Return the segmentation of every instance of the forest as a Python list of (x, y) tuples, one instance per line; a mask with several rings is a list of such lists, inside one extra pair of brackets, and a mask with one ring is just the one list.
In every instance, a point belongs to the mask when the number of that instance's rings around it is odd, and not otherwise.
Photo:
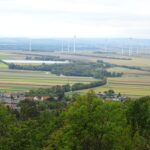
[(89, 91), (86, 95), (80, 95), (76, 94), (71, 97), (64, 96), (58, 101), (50, 100), (41, 102), (37, 101), (25, 100), (19, 103), (20, 110), (12, 110), (1, 105), (0, 106), (0, 149), (3, 150), (149, 150), (150, 148), (150, 102), (150, 97), (145, 97), (137, 99), (130, 99), (124, 102), (117, 102), (111, 101), (107, 102), (97, 97), (93, 91)]
[(91, 62), (73, 61), (73, 62), (66, 64), (58, 64), (48, 65), (44, 64), (40, 65), (25, 65), (9, 64), (9, 69), (27, 70), (42, 71), (49, 71), (54, 74), (58, 75), (75, 76), (92, 77), (96, 78), (111, 77), (120, 77), (124, 74), (122, 73), (113, 72), (109, 72), (105, 69), (112, 67), (115, 65), (107, 63), (102, 61), (92, 62)]
[(35, 56), (26, 56), (26, 58), (24, 59), (29, 60), (36, 60), (49, 61), (63, 61), (66, 59), (63, 59), (58, 56), (46, 56), (39, 55)]

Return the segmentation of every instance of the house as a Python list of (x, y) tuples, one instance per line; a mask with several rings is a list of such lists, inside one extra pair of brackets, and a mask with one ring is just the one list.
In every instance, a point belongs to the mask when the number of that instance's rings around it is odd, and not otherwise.
[(14, 110), (19, 110), (19, 107), (17, 107), (17, 103), (4, 103), (4, 106), (8, 107)]
[(47, 101), (49, 98), (49, 96), (29, 96), (31, 97), (26, 97), (26, 99), (36, 101)]
[(112, 90), (108, 90), (110, 91), (106, 91), (103, 93), (100, 92), (96, 94), (97, 96), (98, 97), (99, 97), (106, 101), (124, 101), (128, 99), (127, 97), (120, 94), (121, 93), (116, 93)]
[(27, 94), (24, 93), (0, 93), (0, 102), (1, 102), (5, 101), (3, 102), (10, 101), (21, 101), (25, 99), (25, 95)]

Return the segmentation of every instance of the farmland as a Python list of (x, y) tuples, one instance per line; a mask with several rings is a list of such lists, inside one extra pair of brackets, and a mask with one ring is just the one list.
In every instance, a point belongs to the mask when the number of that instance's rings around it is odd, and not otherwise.
[[(97, 92), (103, 92), (107, 90), (112, 89), (116, 91), (117, 92), (119, 92), (128, 96), (134, 97), (145, 96), (150, 94), (150, 72), (131, 69), (127, 69), (122, 67), (113, 67), (115, 68), (111, 68), (107, 71), (116, 72), (122, 72), (125, 74), (121, 77), (117, 78), (108, 78), (108, 82), (107, 85), (101, 87), (95, 88), (93, 89)], [(142, 68), (150, 71), (150, 59), (149, 57), (143, 58), (145, 57), (135, 57), (123, 56), (131, 59), (131, 60), (112, 59), (108, 58), (103, 58), (103, 55), (97, 55), (90, 53), (86, 54), (86, 57), (82, 52), (82, 56), (72, 56), (73, 59), (82, 59), (91, 61), (102, 60), (106, 62), (111, 63), (116, 65), (133, 66)], [(62, 57), (68, 58), (68, 56), (67, 54)], [(86, 92), (89, 90), (84, 90), (80, 92)], [(116, 56), (119, 57), (123, 57), (121, 56)]]
[(7, 69), (8, 67), (8, 66), (2, 63), (0, 63), (0, 69)]
[[(62, 85), (68, 83), (72, 84), (80, 82), (81, 83), (87, 83), (97, 80), (93, 78), (83, 77), (75, 77), (57, 76), (48, 72), (44, 72), (40, 71), (39, 72), (31, 71), (25, 71), (9, 70), (7, 66), (7, 65), (0, 63), (0, 87), (1, 91), (11, 91), (9, 92), (18, 91), (28, 91), (29, 89), (42, 87), (40, 88), (46, 88), (55, 85)], [(116, 92), (120, 92), (123, 94), (130, 96), (138, 97), (139, 96), (145, 96), (150, 94), (150, 72), (146, 71), (134, 70), (121, 67), (113, 67), (115, 68), (111, 68), (107, 71), (114, 72), (122, 72), (125, 74), (121, 77), (115, 78), (108, 78), (108, 82), (107, 85), (101, 87), (95, 88), (93, 89), (97, 92), (102, 92), (111, 89), (115, 90)], [(6, 52), (0, 52), (0, 59), (6, 59), (21, 60), (23, 59), (30, 54), (32, 55), (59, 56), (62, 58), (74, 60), (79, 60), (90, 61), (103, 60), (103, 61), (118, 65), (133, 66), (135, 66), (150, 70), (150, 60), (149, 58), (131, 57), (130, 56), (131, 60), (124, 60), (105, 58), (99, 54), (97, 55), (91, 53), (87, 53), (88, 56), (83, 56), (86, 54), (81, 52), (81, 56), (72, 54), (53, 52), (35, 52), (17, 52), (13, 53), (8, 51)], [(84, 90), (80, 92), (87, 92), (87, 90)]]
[(133, 66), (137, 66), (150, 69), (150, 59), (148, 56), (147, 58), (143, 57), (136, 57), (122, 56), (110, 55), (113, 57), (128, 58), (132, 60), (113, 59), (108, 57), (110, 56), (108, 55), (99, 54), (89, 53), (91, 52), (87, 53), (83, 52), (84, 53), (75, 53), (77, 54), (69, 53), (51, 52), (34, 52), (22, 51), (20, 52), (16, 51), (13, 53), (9, 51), (6, 52), (0, 52), (0, 59), (14, 59), (16, 60), (25, 59), (25, 57), (29, 55), (30, 56), (40, 55), (47, 56), (60, 56), (61, 58), (75, 60), (95, 61), (100, 60), (114, 64), (120, 65)]
[[(96, 80), (96, 79), (88, 77), (79, 77), (59, 76), (49, 73), (51, 72), (33, 71), (28, 71), (10, 70), (9, 71), (8, 66), (0, 62), (0, 92), (12, 92), (23, 91), (27, 91), (34, 88), (47, 88), (55, 85), (72, 84), (80, 82), (81, 83), (89, 83)], [(5, 52), (1, 51), (0, 54), (0, 59), (15, 60), (25, 60), (26, 55), (24, 54), (18, 54), (10, 52), (9, 51)], [(36, 65), (38, 64), (33, 64)]]
[(132, 66), (142, 67), (150, 70), (150, 58), (138, 58), (140, 57), (136, 58), (138, 57), (134, 58), (136, 57), (132, 57), (131, 56), (132, 60), (122, 60), (108, 59), (104, 59), (102, 60), (113, 64), (121, 65)]
[[(68, 77), (62, 76), (57, 76), (48, 72), (36, 71), (25, 71), (9, 70), (7, 65), (0, 63), (0, 91), (7, 92), (8, 92), (27, 91), (34, 88), (45, 88), (50, 87), (56, 85), (61, 85), (69, 83), (69, 84), (80, 83), (89, 83), (96, 80), (96, 79), (88, 77), (72, 77), (66, 76)], [(0, 59), (7, 59), (12, 60), (10, 59), (16, 60), (25, 59), (25, 55), (23, 54), (15, 54), (8, 52), (0, 52)]]
[(109, 58), (109, 55), (104, 55), (89, 53), (82, 53), (82, 55), (74, 55), (66, 54), (56, 53), (57, 56), (60, 56), (67, 59), (68, 58), (76, 60), (80, 59), (79, 60), (93, 61), (102, 60), (105, 62), (106, 62), (118, 65), (134, 66), (146, 68), (150, 70), (150, 59), (148, 56), (147, 58), (143, 57), (122, 56), (118, 55), (119, 56), (113, 55), (110, 56), (116, 58), (116, 57), (125, 58), (131, 59), (131, 60), (115, 59)]
[[(125, 74), (121, 77), (117, 78), (108, 78), (108, 82), (107, 85), (93, 89), (97, 92), (102, 92), (106, 91), (110, 89), (112, 89), (125, 95), (133, 97), (145, 96), (150, 94), (150, 72), (141, 71), (128, 69), (116, 67), (114, 68), (112, 68), (108, 70), (113, 72), (114, 70), (119, 72), (123, 72)], [(83, 90), (82, 92), (87, 92), (87, 90)]]
[(46, 88), (55, 85), (61, 85), (69, 83), (69, 84), (73, 84), (78, 82), (85, 83), (89, 83), (93, 81), (95, 81), (96, 80), (92, 78), (78, 77), (73, 77), (57, 76), (47, 72), (41, 72), (27, 71), (5, 70), (7, 69), (3, 70), (4, 69), (0, 70), (0, 87), (1, 91), (26, 91), (33, 88)]

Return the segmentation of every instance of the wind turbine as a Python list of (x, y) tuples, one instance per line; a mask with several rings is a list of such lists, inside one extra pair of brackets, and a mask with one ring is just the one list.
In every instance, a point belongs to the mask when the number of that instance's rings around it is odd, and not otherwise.
[(132, 40), (133, 42), (132, 38), (129, 38), (130, 42), (129, 47), (129, 55), (130, 57), (133, 53)]
[(69, 38), (68, 41), (68, 54), (70, 51), (70, 47)]
[(139, 54), (139, 48), (137, 46), (136, 53), (138, 57)]
[(124, 50), (122, 46), (122, 55), (124, 55)]
[(32, 40), (30, 38), (29, 45), (29, 51), (32, 51)]
[(107, 55), (108, 51), (108, 39), (105, 39), (105, 52)]
[(76, 53), (76, 36), (74, 36), (74, 53)]
[(62, 49), (61, 50), (63, 54), (64, 51), (64, 42), (62, 38)]
[(130, 46), (129, 48), (129, 56), (133, 55), (132, 54), (132, 50)]

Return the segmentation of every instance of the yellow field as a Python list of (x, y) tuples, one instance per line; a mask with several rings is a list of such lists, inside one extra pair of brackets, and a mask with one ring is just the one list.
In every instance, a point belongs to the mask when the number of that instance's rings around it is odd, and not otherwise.
[(103, 61), (108, 62), (114, 64), (120, 65), (131, 66), (137, 66), (146, 68), (150, 68), (150, 58), (138, 58), (132, 57), (132, 60), (124, 60), (110, 59), (102, 59)]
[[(32, 88), (45, 87), (54, 85), (58, 84), (60, 85), (68, 83), (68, 79), (71, 84), (78, 82), (84, 83), (88, 83), (92, 81), (94, 81), (94, 79), (89, 78), (67, 77), (59, 77), (51, 74), (47, 74), (43, 72), (27, 72), (29, 71), (19, 72), (15, 71), (9, 72), (4, 72), (7, 70), (7, 66), (3, 64), (0, 63), (0, 71), (1, 69), (0, 76), (0, 89), (14, 91), (21, 91), (28, 90)], [(108, 69), (108, 71), (113, 72), (122, 72), (124, 73), (123, 77), (119, 78), (108, 78), (108, 82), (107, 85), (97, 88), (93, 89), (97, 92), (102, 92), (111, 89), (115, 90), (116, 92), (120, 92), (123, 94), (131, 96), (143, 96), (150, 95), (150, 72), (135, 70), (128, 69), (120, 67), (113, 67), (115, 68)], [(110, 59), (102, 58), (101, 54), (83, 53), (82, 52), (82, 56), (79, 55), (55, 53), (50, 52), (20, 52), (16, 53), (8, 52), (0, 52), (0, 59), (22, 59), (26, 57), (30, 53), (33, 55), (35, 54), (44, 55), (48, 55), (59, 56), (63, 58), (77, 60), (93, 61), (102, 60), (113, 64), (129, 66), (135, 66), (145, 68), (149, 70), (150, 70), (150, 59), (146, 58), (132, 57), (132, 60), (128, 60)], [(86, 92), (89, 90), (84, 90), (81, 92)], [(129, 56), (123, 56), (127, 58)], [(120, 56), (115, 56), (118, 57), (122, 57)], [(83, 55), (85, 54), (86, 56)]]
[(0, 69), (7, 69), (8, 67), (8, 66), (2, 63), (0, 63)]
[(96, 79), (88, 77), (76, 77), (70, 76), (72, 77), (66, 76), (58, 76), (47, 72), (37, 71), (21, 71), (4, 69), (0, 69), (0, 91), (27, 91), (34, 88), (46, 88), (57, 85), (71, 84), (78, 83), (84, 83), (86, 84), (91, 82), (96, 81)]
[(114, 64), (120, 65), (133, 66), (137, 66), (141, 67), (148, 68), (150, 69), (150, 58), (135, 57), (123, 56), (117, 55), (119, 56), (111, 55), (111, 57), (118, 57), (122, 58), (122, 57), (126, 58), (130, 58), (133, 60), (127, 60), (113, 59), (107, 58), (109, 59), (103, 58), (101, 58), (107, 55), (96, 54), (90, 53), (86, 53), (84, 52), (76, 55), (69, 53), (50, 52), (27, 52), (29, 51), (24, 52), (20, 51), (16, 51), (14, 55), (12, 52), (8, 52), (4, 53), (5, 52), (0, 52), (0, 59), (3, 58), (8, 58), (8, 60), (11, 56), (11, 59), (22, 59), (26, 57), (26, 56), (31, 54), (32, 55), (42, 55), (49, 56), (47, 55), (56, 56), (60, 56), (61, 58), (77, 60), (79, 60), (94, 61), (101, 60)]
[[(114, 68), (108, 69), (108, 71), (110, 71), (114, 72), (114, 71), (118, 72), (122, 72), (125, 74), (121, 77), (117, 78), (108, 78), (108, 82), (107, 85), (101, 87), (95, 88), (93, 89), (97, 92), (102, 92), (106, 91), (110, 89), (112, 89), (123, 94), (133, 97), (145, 96), (150, 95), (150, 72), (141, 71), (128, 69), (116, 67)], [(87, 92), (87, 90), (83, 90), (82, 92)]]
[(139, 75), (150, 76), (150, 72), (137, 70), (125, 68), (119, 67), (114, 67), (107, 70), (110, 72), (118, 72), (118, 73), (122, 72), (126, 75), (131, 75), (138, 76)]

